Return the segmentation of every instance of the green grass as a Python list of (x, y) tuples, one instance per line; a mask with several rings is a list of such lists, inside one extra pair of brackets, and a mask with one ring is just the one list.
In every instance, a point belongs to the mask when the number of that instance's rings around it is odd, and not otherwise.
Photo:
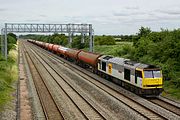
[(0, 57), (0, 111), (2, 111), (4, 106), (11, 100), (13, 99), (12, 94), (12, 93), (15, 89), (12, 86), (14, 82), (18, 79), (18, 75), (17, 58), (17, 50), (12, 50), (9, 52), (8, 59), (6, 62), (4, 58)]
[[(120, 58), (121, 55), (120, 54), (122, 51), (124, 46), (129, 45), (127, 46), (132, 46), (133, 43), (131, 42), (117, 42), (116, 45), (95, 45), (94, 48), (94, 52), (108, 55), (119, 56)], [(85, 48), (85, 50), (88, 50), (88, 48)]]
[(133, 45), (133, 42), (116, 42), (117, 45), (128, 45), (126, 44), (130, 45)]
[(169, 82), (172, 82), (170, 81), (164, 81), (164, 87), (163, 85), (164, 89), (164, 92), (161, 94), (164, 96), (172, 99), (179, 100), (180, 100), (180, 89), (175, 86)]
[(122, 45), (98, 45), (94, 47), (94, 51), (98, 53), (106, 54), (110, 55), (114, 55), (116, 52), (117, 51), (121, 49), (122, 49)]

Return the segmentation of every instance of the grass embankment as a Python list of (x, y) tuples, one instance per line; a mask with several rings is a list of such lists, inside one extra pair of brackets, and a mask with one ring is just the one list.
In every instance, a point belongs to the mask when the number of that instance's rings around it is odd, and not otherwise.
[[(97, 53), (101, 53), (103, 54), (117, 56), (125, 58), (128, 58), (128, 51), (129, 53), (128, 48), (126, 51), (127, 46), (131, 46), (134, 44), (131, 42), (120, 42), (116, 43), (116, 45), (97, 45), (94, 47), (94, 51)], [(178, 100), (180, 100), (180, 89), (176, 88), (177, 87), (170, 83), (173, 81), (169, 80), (171, 81), (164, 81), (164, 87), (163, 85), (164, 91), (162, 94), (164, 96)]]
[(120, 56), (121, 54), (119, 53), (123, 52), (123, 47), (127, 46), (125, 45), (130, 45), (130, 46), (134, 43), (130, 42), (120, 42), (122, 43), (119, 42), (117, 43), (115, 44), (117, 45), (97, 45), (94, 47), (94, 51), (98, 53), (107, 54), (107, 55)]
[[(131, 42), (116, 42), (116, 45), (95, 45), (94, 47), (94, 51), (95, 53), (99, 53), (108, 55), (119, 56), (120, 58), (122, 52), (124, 52), (124, 49), (123, 48), (127, 46), (128, 44), (128, 46), (132, 46), (134, 44)], [(88, 51), (88, 48), (83, 49), (86, 50)]]
[(9, 101), (13, 99), (12, 92), (16, 90), (13, 88), (13, 84), (18, 78), (18, 73), (17, 60), (18, 54), (17, 50), (13, 49), (14, 50), (10, 50), (8, 56), (8, 60), (6, 61), (1, 55), (0, 60), (0, 112), (1, 110), (2, 112), (4, 105), (5, 105), (10, 102)]
[(180, 89), (178, 88), (176, 88), (176, 86), (172, 84), (171, 85), (171, 81), (164, 81), (164, 92), (162, 94), (163, 96), (174, 99), (180, 101)]

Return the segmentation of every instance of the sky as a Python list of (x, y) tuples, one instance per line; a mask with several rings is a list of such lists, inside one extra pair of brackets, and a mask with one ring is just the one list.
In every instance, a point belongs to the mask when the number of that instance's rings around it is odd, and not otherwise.
[(85, 23), (92, 24), (95, 34), (102, 35), (100, 34), (111, 35), (132, 34), (136, 34), (141, 26), (149, 27), (154, 31), (160, 31), (161, 28), (173, 30), (174, 29), (180, 28), (180, 0), (0, 0), (0, 28), (4, 28), (4, 23), (55, 23), (59, 24), (78, 23)]

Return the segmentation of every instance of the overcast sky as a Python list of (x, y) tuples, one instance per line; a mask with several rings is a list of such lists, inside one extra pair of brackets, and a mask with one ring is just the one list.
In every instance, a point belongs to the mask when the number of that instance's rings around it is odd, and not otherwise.
[(0, 0), (0, 28), (2, 28), (6, 22), (27, 23), (89, 23), (93, 24), (93, 27), (95, 31), (95, 34), (134, 34), (138, 32), (138, 30), (141, 26), (150, 27), (154, 31), (158, 31), (162, 28), (166, 28), (171, 29), (179, 28), (180, 24), (180, 0)]

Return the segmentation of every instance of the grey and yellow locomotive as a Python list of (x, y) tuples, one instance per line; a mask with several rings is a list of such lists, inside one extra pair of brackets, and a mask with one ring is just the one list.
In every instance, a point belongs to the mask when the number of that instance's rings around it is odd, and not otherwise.
[(163, 87), (162, 78), (162, 71), (158, 68), (152, 65), (144, 64), (132, 61), (131, 61), (128, 59), (104, 55), (98, 58), (98, 71), (102, 74), (108, 75), (115, 83), (120, 84), (120, 85), (130, 89), (132, 91), (133, 91), (138, 94), (147, 96), (150, 95), (159, 95), (162, 91), (162, 85)]

